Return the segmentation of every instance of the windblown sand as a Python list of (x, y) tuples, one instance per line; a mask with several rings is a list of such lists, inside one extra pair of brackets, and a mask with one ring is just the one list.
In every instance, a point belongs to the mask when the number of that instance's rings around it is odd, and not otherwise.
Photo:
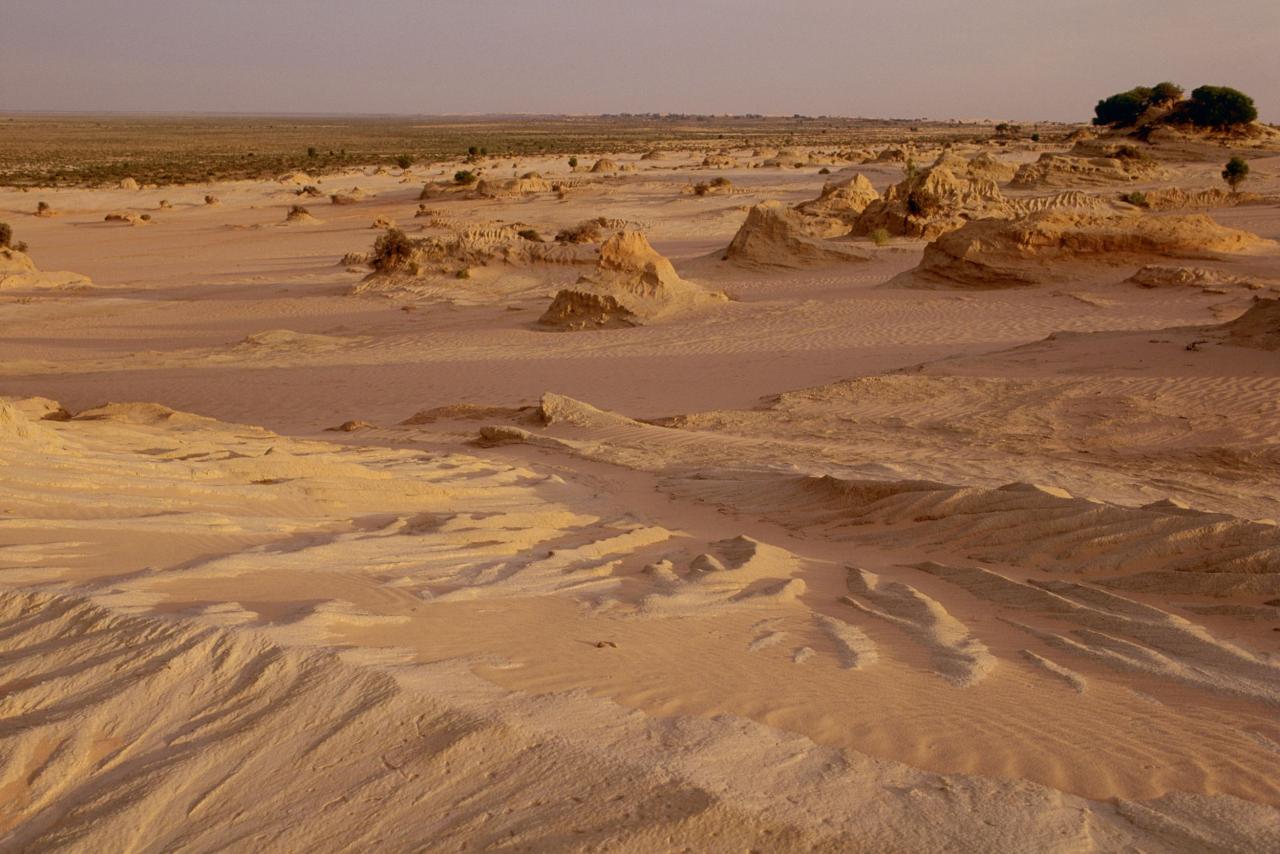
[[(30, 246), (0, 267), (0, 849), (20, 851), (333, 850), (914, 851), (1277, 851), (1280, 834), (1280, 155), (1257, 156), (1247, 203), (1213, 194), (1214, 161), (1084, 169), (1063, 147), (950, 153), (920, 179), (939, 207), (928, 221), (893, 212), (912, 187), (891, 154), (852, 164), (814, 153), (672, 151), (590, 158), (574, 172), (562, 158), (489, 160), (479, 189), (449, 189), (457, 164), (326, 176), (314, 198), (293, 191), (316, 180), (42, 192), (58, 217), (35, 217), (32, 194), (0, 190), (0, 214)], [(363, 263), (382, 221), (420, 241), (421, 269), (376, 276)], [(1153, 212), (1117, 202), (1134, 187), (1217, 206)], [(599, 217), (597, 238), (578, 245), (552, 239)], [(689, 190), (712, 175), (731, 179), (716, 193)]]

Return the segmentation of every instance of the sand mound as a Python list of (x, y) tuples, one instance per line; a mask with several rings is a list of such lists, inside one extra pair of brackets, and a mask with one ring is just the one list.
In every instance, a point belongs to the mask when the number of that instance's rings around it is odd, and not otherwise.
[(574, 331), (592, 329), (625, 328), (637, 325), (637, 316), (612, 295), (591, 293), (573, 289), (562, 289), (556, 295), (551, 304), (537, 322), (542, 325)]
[(882, 229), (893, 235), (930, 239), (960, 227), (968, 221), (985, 217), (1010, 215), (1010, 209), (997, 184), (989, 179), (960, 177), (944, 166), (934, 166), (909, 176), (889, 189), (883, 199), (870, 203), (856, 223), (855, 233), (863, 235)]
[(1272, 351), (1280, 349), (1280, 299), (1256, 298), (1251, 307), (1238, 318), (1216, 328), (1225, 334), (1224, 343), (1239, 346)]
[(1138, 262), (1152, 258), (1215, 258), (1221, 254), (1245, 252), (1271, 244), (1247, 232), (1226, 228), (1203, 215), (1156, 217), (1143, 214), (1111, 214), (1050, 209), (1014, 220), (978, 220), (938, 238), (926, 247), (920, 266), (906, 276), (917, 282), (953, 287), (1000, 288), (1052, 281), (1064, 275), (1063, 266), (1081, 262), (1115, 265)]
[(520, 233), (526, 230), (518, 226), (498, 223), (483, 223), (466, 226), (456, 233), (442, 237), (428, 237), (416, 240), (404, 239), (405, 249), (394, 265), (380, 269), (375, 266), (375, 271), (353, 289), (355, 294), (401, 289), (406, 280), (426, 276), (457, 276), (459, 271), (501, 263), (516, 266), (545, 265), (579, 265), (595, 263), (598, 258), (591, 247), (561, 243), (551, 243), (528, 239)]
[(82, 411), (73, 417), (73, 421), (103, 421), (134, 425), (197, 426), (212, 426), (218, 424), (215, 420), (190, 413), (178, 411), (163, 405), (154, 403), (109, 403)]
[(485, 198), (514, 198), (532, 194), (550, 192), (552, 188), (552, 184), (534, 172), (522, 177), (502, 180), (496, 179), (482, 179), (476, 184), (475, 189), (476, 194)]
[(122, 223), (132, 226), (138, 226), (148, 224), (152, 221), (149, 214), (140, 214), (130, 211), (118, 211), (109, 213), (104, 216), (104, 221), (112, 223)]
[[(1094, 155), (1075, 153), (1066, 154), (1049, 152), (1042, 154), (1037, 161), (1020, 166), (1010, 184), (1017, 188), (1054, 187), (1075, 187), (1083, 185), (1108, 185), (1150, 180), (1161, 177), (1166, 172), (1155, 161), (1139, 156), (1128, 156), (1128, 149), (1113, 146)], [(1076, 149), (1084, 151), (1081, 147), (1090, 143), (1078, 143)]]
[(601, 158), (594, 163), (590, 170), (593, 173), (602, 173), (615, 172), (619, 171), (618, 163), (608, 158)]
[(1259, 203), (1263, 201), (1263, 197), (1252, 193), (1235, 193), (1215, 187), (1211, 188), (1191, 189), (1173, 187), (1146, 191), (1142, 194), (1147, 208), (1154, 210), (1204, 209)]
[(126, 177), (119, 182), (119, 189), (129, 191), (136, 191), (140, 189), (139, 183), (133, 177)]
[(806, 216), (827, 220), (827, 227), (821, 230), (822, 237), (848, 233), (868, 205), (880, 199), (880, 195), (865, 176), (858, 174), (846, 180), (827, 182), (818, 198), (800, 203), (795, 209)]
[(29, 419), (14, 401), (0, 397), (0, 441), (7, 443), (14, 443), (26, 448), (36, 448), (48, 451), (58, 449), (62, 444), (59, 438), (53, 432)]
[(1049, 195), (1006, 200), (1011, 218), (1047, 210), (1071, 210), (1092, 211), (1118, 210), (1117, 206), (1108, 198), (1078, 190), (1068, 190)]
[(882, 163), (905, 163), (910, 157), (910, 151), (904, 148), (898, 147), (886, 147), (870, 158), (867, 162)]
[(0, 290), (8, 289), (16, 290), (84, 287), (93, 284), (87, 276), (69, 272), (46, 272), (39, 270), (32, 260), (24, 253), (12, 248), (0, 248)]
[(320, 352), (343, 348), (349, 345), (352, 339), (322, 334), (302, 333), (287, 329), (273, 329), (248, 335), (235, 346), (235, 350), (246, 353), (279, 352)]
[(1126, 280), (1145, 288), (1186, 287), (1212, 288), (1230, 285), (1247, 285), (1250, 280), (1209, 268), (1161, 265), (1145, 265)]
[(317, 182), (313, 177), (302, 171), (295, 171), (278, 177), (278, 182), (285, 185), (289, 185), (301, 187), (312, 186)]
[(723, 169), (736, 168), (740, 165), (737, 160), (731, 156), (726, 154), (708, 154), (704, 158), (700, 165), (704, 168), (712, 168)]
[(538, 322), (545, 326), (575, 330), (634, 325), (639, 322), (657, 320), (713, 302), (724, 300), (722, 296), (710, 294), (680, 278), (669, 260), (654, 250), (641, 231), (618, 232), (602, 245), (596, 270), (592, 275), (582, 277), (572, 288), (561, 291)]
[(321, 221), (315, 217), (304, 207), (299, 205), (295, 205), (290, 208), (286, 216), (285, 223), (308, 225), (306, 224), (319, 224)]
[(1008, 183), (1016, 173), (1018, 167), (1013, 164), (1000, 161), (989, 152), (981, 152), (967, 162), (965, 173), (974, 178), (993, 180), (999, 183)]
[(752, 206), (744, 222), (723, 254), (723, 259), (738, 266), (760, 268), (799, 268), (805, 266), (867, 260), (868, 256), (855, 246), (822, 239), (814, 233), (823, 231), (821, 224), (814, 225), (808, 218), (790, 209), (780, 202), (771, 201)]

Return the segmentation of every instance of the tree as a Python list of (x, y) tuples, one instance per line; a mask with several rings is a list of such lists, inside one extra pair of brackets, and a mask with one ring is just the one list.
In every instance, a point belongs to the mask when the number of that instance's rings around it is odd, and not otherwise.
[(401, 155), (396, 158), (396, 162), (399, 168), (403, 170), (409, 168), (413, 163), (413, 158), (407, 155)]
[(568, 165), (572, 168), (576, 168), (578, 165), (578, 160), (575, 156), (571, 156), (568, 161)]
[(1200, 86), (1194, 90), (1185, 106), (1185, 114), (1190, 122), (1200, 127), (1209, 127), (1222, 129), (1247, 124), (1257, 119), (1257, 111), (1252, 98), (1237, 90), (1229, 87), (1209, 86)]
[(1126, 92), (1119, 93), (1099, 101), (1095, 107), (1094, 125), (1105, 126), (1125, 127), (1133, 125), (1149, 106), (1153, 93), (1152, 89), (1145, 87), (1136, 87)]
[(1237, 193), (1239, 185), (1245, 181), (1248, 176), (1250, 168), (1247, 162), (1239, 156), (1233, 156), (1227, 163), (1221, 174), (1222, 178), (1230, 187), (1233, 193)]
[(307, 154), (308, 158), (316, 158), (318, 155), (317, 147), (311, 146), (307, 148)]
[(1151, 89), (1150, 104), (1157, 106), (1167, 106), (1175, 104), (1181, 101), (1185, 91), (1179, 86), (1171, 82), (1165, 81), (1158, 84)]
[(11, 246), (12, 236), (12, 230), (9, 224), (0, 222), (0, 248), (7, 248)]

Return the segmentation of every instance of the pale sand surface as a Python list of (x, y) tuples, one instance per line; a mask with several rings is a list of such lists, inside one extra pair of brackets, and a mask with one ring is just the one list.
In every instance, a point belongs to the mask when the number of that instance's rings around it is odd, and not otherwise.
[[(75, 271), (93, 282), (25, 279), (0, 291), (0, 849), (29, 851), (292, 850), (1269, 851), (1280, 846), (1280, 315), (1225, 328), (1280, 287), (1280, 157), (1258, 155), (1248, 190), (1272, 200), (1206, 211), (1218, 223), (1265, 239), (1235, 253), (1055, 259), (1049, 282), (1004, 290), (911, 287), (926, 239), (790, 244), (796, 252), (845, 253), (798, 266), (773, 242), (764, 265), (720, 259), (754, 203), (814, 199), (826, 181), (864, 173), (879, 192), (902, 179), (900, 163), (750, 169), (767, 157), (742, 150), (728, 169), (697, 168), (702, 152), (611, 156), (636, 171), (575, 174), (565, 197), (418, 199), (424, 181), (450, 177), (461, 164), (324, 177), (324, 193), (362, 189), (358, 203), (338, 206), (271, 181), (133, 190), (39, 190), (59, 216), (30, 217), (38, 194), (0, 191), (0, 208), (42, 270)], [(553, 296), (593, 268), (578, 264), (474, 263), (469, 277), (362, 282), (369, 271), (338, 259), (370, 249), (381, 216), (415, 237), (503, 221), (551, 234), (597, 215), (642, 231), (678, 274), (651, 323), (569, 333), (538, 325)], [(1144, 288), (1126, 280), (1146, 263), (1210, 269), (1214, 283)], [(1211, 161), (1173, 163), (1136, 187), (1213, 187), (1217, 175)], [(570, 177), (563, 158), (490, 163), (493, 176)], [(734, 191), (697, 197), (687, 185), (721, 175)], [(149, 224), (104, 223), (111, 211), (151, 212)], [(420, 233), (419, 203), (452, 225)], [(1112, 205), (1118, 188), (1087, 186), (1099, 204)], [(999, 154), (1011, 166), (1036, 159), (1022, 149)], [(1047, 194), (1005, 186), (1016, 204)], [(299, 201), (317, 220), (285, 223)], [(627, 271), (589, 286), (625, 288)]]

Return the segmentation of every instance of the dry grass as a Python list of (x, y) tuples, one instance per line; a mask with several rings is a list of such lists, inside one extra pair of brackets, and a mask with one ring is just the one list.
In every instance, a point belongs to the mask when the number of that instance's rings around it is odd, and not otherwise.
[(36, 115), (0, 115), (0, 186), (108, 186), (130, 176), (145, 184), (183, 184), (230, 179), (267, 178), (300, 169), (314, 175), (367, 164), (393, 165), (407, 158), (422, 164), (465, 157), (471, 147), (502, 158), (548, 154), (590, 155), (609, 152), (649, 152), (661, 149), (711, 150), (735, 145), (760, 146), (817, 145), (836, 148), (909, 140), (926, 142), (990, 136), (990, 126), (940, 123), (829, 118), (621, 117), (450, 118), (134, 116)]

